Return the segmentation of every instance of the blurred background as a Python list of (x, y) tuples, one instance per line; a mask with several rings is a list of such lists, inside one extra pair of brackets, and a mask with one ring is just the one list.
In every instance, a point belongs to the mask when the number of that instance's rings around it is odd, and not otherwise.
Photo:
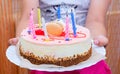
[[(20, 17), (22, 9), (22, 4), (21, 0), (0, 0), (0, 74), (28, 74), (29, 72), (29, 70), (21, 68), (17, 66), (12, 63), (6, 58), (6, 54), (5, 53), (8, 46), (8, 40), (13, 37), (15, 36), (15, 24), (17, 24), (19, 19), (20, 19)], [(112, 3), (109, 10), (108, 10), (106, 21), (106, 28), (108, 33), (109, 43), (106, 48), (107, 53), (106, 57), (107, 56), (106, 62), (107, 62), (112, 71), (112, 74), (120, 74), (120, 0), (112, 0)]]

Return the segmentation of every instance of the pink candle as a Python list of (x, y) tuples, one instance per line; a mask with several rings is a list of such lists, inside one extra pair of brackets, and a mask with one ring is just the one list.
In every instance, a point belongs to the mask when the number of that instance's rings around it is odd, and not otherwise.
[(33, 8), (30, 13), (30, 25), (29, 26), (33, 37), (35, 40), (36, 37), (35, 33), (35, 29), (33, 17)]
[(69, 41), (69, 18), (67, 13), (66, 17), (66, 21), (65, 34), (65, 40), (68, 41)]

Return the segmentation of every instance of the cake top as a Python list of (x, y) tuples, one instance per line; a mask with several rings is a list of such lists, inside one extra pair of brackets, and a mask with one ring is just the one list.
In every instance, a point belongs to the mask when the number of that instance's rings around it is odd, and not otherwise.
[[(54, 45), (57, 44), (57, 45), (66, 44), (71, 44), (84, 41), (85, 40), (89, 38), (90, 38), (90, 33), (88, 29), (84, 27), (80, 26), (76, 26), (77, 30), (76, 28), (76, 36), (74, 36), (73, 29), (72, 25), (69, 24), (68, 34), (66, 31), (66, 27), (64, 23), (56, 22), (57, 21), (53, 22), (50, 22), (45, 24), (46, 26), (47, 37), (45, 34), (44, 28), (38, 28), (38, 27), (37, 25), (34, 29), (35, 32), (33, 36), (32, 31), (30, 35), (29, 31), (29, 27), (28, 27), (22, 31), (21, 36), (21, 37), (27, 41), (38, 44)], [(67, 37), (66, 35), (67, 33)]]

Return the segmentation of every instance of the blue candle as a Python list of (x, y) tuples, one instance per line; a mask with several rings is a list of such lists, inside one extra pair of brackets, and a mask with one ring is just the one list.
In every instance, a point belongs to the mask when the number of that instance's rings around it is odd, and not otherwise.
[(59, 21), (61, 17), (61, 13), (60, 6), (58, 6), (57, 13), (57, 14)]
[(73, 32), (75, 38), (77, 34), (76, 33), (77, 28), (76, 27), (75, 20), (74, 16), (73, 9), (71, 9), (71, 18), (73, 31)]

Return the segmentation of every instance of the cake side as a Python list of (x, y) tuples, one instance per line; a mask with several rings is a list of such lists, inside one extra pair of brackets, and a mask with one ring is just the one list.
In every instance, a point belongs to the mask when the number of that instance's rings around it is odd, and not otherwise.
[(36, 56), (34, 53), (30, 52), (26, 52), (22, 51), (25, 50), (21, 48), (21, 45), (19, 49), (20, 51), (20, 55), (24, 57), (26, 59), (27, 59), (32, 63), (37, 65), (44, 64), (51, 64), (61, 66), (67, 67), (68, 66), (75, 65), (86, 60), (91, 56), (92, 52), (92, 48), (91, 48), (87, 51), (82, 54), (74, 54), (73, 56), (63, 57), (55, 58), (52, 56), (46, 55), (42, 57)]
[[(46, 44), (42, 45), (44, 44), (38, 44), (29, 42), (22, 38), (20, 40), (20, 45), (24, 52), (29, 52), (35, 54), (35, 56), (45, 57), (44, 56), (44, 55), (56, 57), (54, 58), (65, 57), (71, 56), (75, 54), (82, 54), (87, 51), (91, 48), (91, 43), (90, 39), (88, 39), (85, 41), (84, 41), (77, 43), (72, 44), (56, 45), (58, 44), (54, 45), (44, 45)], [(67, 52), (69, 53), (66, 53)]]

